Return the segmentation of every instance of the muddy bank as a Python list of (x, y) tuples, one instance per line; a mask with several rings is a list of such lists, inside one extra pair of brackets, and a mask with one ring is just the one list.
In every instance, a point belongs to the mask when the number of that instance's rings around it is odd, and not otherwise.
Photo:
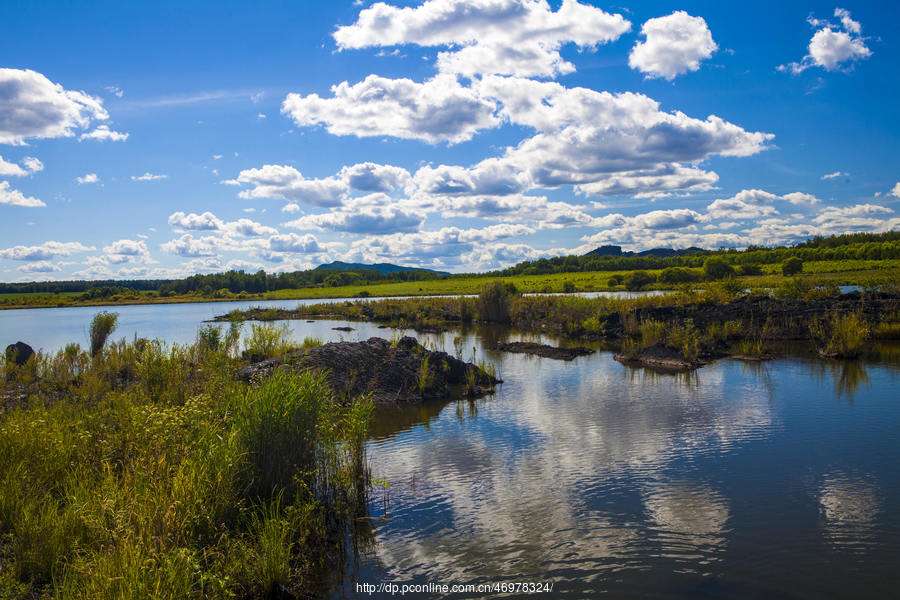
[(292, 352), (283, 357), (277, 357), (243, 367), (238, 372), (238, 377), (244, 380), (267, 377), (274, 369), (310, 369), (327, 373), (328, 383), (336, 393), (348, 399), (363, 394), (371, 394), (374, 402), (381, 404), (397, 404), (449, 398), (453, 387), (461, 386), (460, 392), (474, 398), (491, 393), (495, 385), (502, 382), (476, 365), (462, 361), (444, 352), (427, 350), (411, 337), (403, 337), (395, 346), (385, 339), (374, 337), (364, 342), (336, 342)]
[(682, 352), (672, 346), (661, 344), (655, 344), (646, 348), (641, 349), (637, 354), (618, 354), (614, 356), (615, 360), (627, 365), (648, 367), (668, 371), (686, 371), (695, 369), (705, 364), (703, 360), (686, 358)]
[(571, 361), (577, 357), (593, 354), (594, 350), (581, 346), (568, 348), (556, 347), (530, 342), (513, 342), (509, 343), (499, 343), (488, 349), (514, 353), (521, 353), (559, 360)]

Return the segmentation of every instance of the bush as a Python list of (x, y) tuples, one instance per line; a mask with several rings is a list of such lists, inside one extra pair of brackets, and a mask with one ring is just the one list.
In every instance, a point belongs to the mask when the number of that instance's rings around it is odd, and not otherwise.
[(518, 292), (512, 283), (502, 283), (498, 281), (492, 281), (483, 286), (478, 298), (478, 310), (480, 319), (484, 321), (503, 323), (509, 322), (509, 317), (510, 299)]
[(726, 262), (722, 257), (712, 256), (707, 258), (703, 267), (705, 277), (709, 280), (716, 280), (723, 279), (730, 276), (734, 276), (734, 270), (732, 266)]
[(798, 257), (791, 257), (784, 261), (782, 265), (782, 272), (784, 276), (791, 276), (802, 272), (803, 265), (803, 261)]
[(627, 290), (634, 291), (642, 289), (643, 287), (656, 281), (656, 278), (651, 274), (644, 271), (635, 271), (625, 276), (624, 283)]
[(659, 275), (658, 280), (660, 283), (671, 284), (684, 283), (698, 281), (700, 277), (698, 272), (681, 267), (670, 267), (663, 270)]
[(618, 274), (610, 277), (607, 283), (610, 288), (616, 287), (623, 284), (623, 276)]
[(105, 311), (101, 311), (95, 315), (91, 322), (90, 329), (91, 356), (95, 356), (102, 350), (109, 336), (117, 328), (118, 313), (113, 313)]
[(576, 288), (575, 285), (572, 281), (567, 280), (563, 282), (563, 284), (562, 288), (564, 293), (574, 293)]
[(277, 356), (283, 355), (292, 347), (290, 329), (286, 323), (279, 326), (269, 323), (263, 324), (251, 324), (251, 332), (245, 341), (245, 350), (250, 356), (252, 360), (260, 360)]
[(743, 264), (738, 267), (738, 271), (739, 275), (744, 276), (759, 276), (763, 274), (762, 270), (760, 266), (756, 264)]

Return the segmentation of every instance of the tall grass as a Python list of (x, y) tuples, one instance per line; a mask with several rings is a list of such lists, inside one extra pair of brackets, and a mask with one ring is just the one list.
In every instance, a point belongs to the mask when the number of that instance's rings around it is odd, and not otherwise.
[(92, 357), (97, 355), (103, 348), (110, 334), (116, 329), (118, 320), (118, 314), (105, 311), (101, 311), (94, 316), (90, 325), (90, 349)]
[(365, 508), (367, 477), (364, 443), (372, 406), (365, 398), (344, 405), (318, 375), (280, 373), (252, 387), (233, 378), (238, 364), (221, 343), (216, 351), (208, 338), (190, 346), (169, 346), (146, 340), (113, 343), (94, 356), (73, 345), (54, 355), (36, 354), (30, 380), (2, 378), (3, 394), (24, 394), (24, 402), (0, 415), (0, 597), (113, 598), (208, 598), (263, 597), (283, 588), (300, 592), (322, 577), (321, 567), (341, 561), (345, 540), (359, 512)]

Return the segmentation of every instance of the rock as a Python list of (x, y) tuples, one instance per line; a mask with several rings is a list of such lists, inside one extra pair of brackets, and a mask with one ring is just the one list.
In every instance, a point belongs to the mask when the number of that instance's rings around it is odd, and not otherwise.
[(19, 341), (14, 344), (11, 344), (6, 347), (5, 355), (7, 362), (14, 363), (18, 366), (23, 366), (34, 353), (32, 347), (21, 341)]
[(405, 336), (394, 345), (387, 340), (375, 337), (363, 342), (334, 342), (290, 353), (286, 356), (273, 358), (243, 367), (238, 373), (239, 379), (250, 380), (267, 376), (275, 369), (310, 370), (325, 372), (328, 383), (335, 392), (345, 398), (353, 398), (362, 394), (371, 394), (373, 401), (380, 404), (396, 404), (447, 398), (451, 393), (451, 386), (464, 386), (470, 396), (481, 396), (492, 392), (494, 385), (502, 382), (487, 373), (446, 353), (426, 350), (414, 337)]
[(338, 327), (333, 327), (332, 330), (348, 332), (350, 331), (354, 331), (355, 329), (351, 327), (347, 326), (340, 326)]
[(569, 348), (556, 347), (530, 342), (513, 342), (509, 343), (499, 343), (489, 349), (515, 353), (523, 353), (547, 358), (570, 361), (577, 357), (592, 354), (594, 350), (581, 346)]
[(689, 360), (677, 349), (671, 346), (658, 343), (641, 350), (637, 356), (617, 355), (613, 358), (624, 364), (644, 366), (671, 371), (682, 371), (695, 369), (706, 363), (698, 360)]

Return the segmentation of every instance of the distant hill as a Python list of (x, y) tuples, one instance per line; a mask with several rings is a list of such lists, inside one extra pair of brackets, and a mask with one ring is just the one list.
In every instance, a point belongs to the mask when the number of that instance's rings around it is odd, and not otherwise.
[(605, 245), (597, 248), (586, 253), (585, 256), (613, 256), (618, 257), (647, 256), (662, 257), (683, 256), (706, 251), (700, 248), (692, 247), (683, 249), (659, 248), (655, 248), (635, 253), (630, 251), (623, 252), (620, 246), (612, 245)]
[(376, 271), (382, 274), (410, 271), (423, 271), (443, 275), (449, 275), (448, 272), (437, 271), (429, 269), (403, 266), (387, 263), (368, 264), (358, 263), (348, 263), (340, 261), (335, 261), (330, 263), (320, 265), (313, 270), (369, 270)]

